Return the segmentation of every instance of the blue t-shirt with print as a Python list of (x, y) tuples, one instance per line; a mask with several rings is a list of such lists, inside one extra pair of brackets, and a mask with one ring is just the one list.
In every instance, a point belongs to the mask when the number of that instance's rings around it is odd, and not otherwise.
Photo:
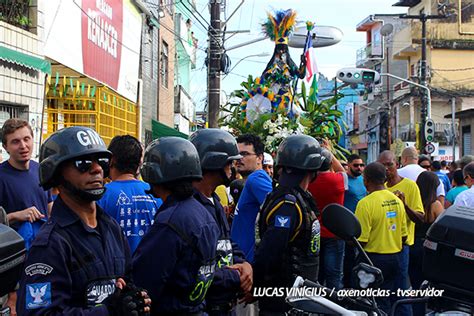
[(231, 237), (234, 242), (236, 242), (244, 253), (248, 262), (253, 262), (255, 242), (255, 221), (261, 205), (264, 201), (268, 193), (272, 191), (272, 180), (264, 170), (256, 170), (247, 179), (237, 205), (231, 231)]
[(348, 174), (348, 190), (345, 191), (344, 202), (344, 206), (353, 212), (355, 212), (358, 202), (367, 195), (367, 192), (363, 182), (363, 176), (353, 177)]
[(122, 181), (114, 181), (105, 185), (106, 191), (104, 195), (98, 203), (104, 210), (107, 213), (117, 221), (121, 227), (129, 243), (132, 254), (137, 247), (140, 241), (153, 223), (156, 212), (162, 203), (161, 199), (156, 199), (145, 192), (150, 189), (148, 184), (139, 180), (126, 180)]

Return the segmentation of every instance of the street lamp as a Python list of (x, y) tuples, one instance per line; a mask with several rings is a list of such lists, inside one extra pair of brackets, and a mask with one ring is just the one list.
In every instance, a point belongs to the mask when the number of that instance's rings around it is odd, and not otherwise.
[[(244, 60), (248, 58), (255, 57), (267, 57), (271, 55), (267, 52), (262, 52), (264, 53), (249, 55), (244, 57), (237, 61), (237, 63), (230, 69), (228, 73), (231, 73), (233, 69), (235, 69), (238, 64)], [(222, 78), (224, 79), (226, 78), (228, 74), (227, 74)]]

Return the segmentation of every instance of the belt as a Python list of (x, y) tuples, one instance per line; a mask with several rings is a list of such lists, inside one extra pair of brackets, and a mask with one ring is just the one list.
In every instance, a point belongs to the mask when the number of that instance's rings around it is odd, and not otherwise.
[(229, 303), (225, 304), (217, 305), (207, 305), (205, 309), (207, 313), (218, 312), (222, 312), (226, 313), (231, 311), (233, 307), (233, 304)]

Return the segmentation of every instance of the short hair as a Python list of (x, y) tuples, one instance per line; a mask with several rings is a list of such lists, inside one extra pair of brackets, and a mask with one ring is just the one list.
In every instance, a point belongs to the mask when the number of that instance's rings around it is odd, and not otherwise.
[(470, 163), (474, 161), (474, 156), (470, 155), (467, 155), (463, 156), (460, 160), (460, 164), (459, 164), (461, 169), (462, 169)]
[(465, 185), (464, 177), (463, 172), (462, 170), (456, 170), (453, 174), (453, 181), (457, 184), (455, 185), (460, 186)]
[(4, 145), (6, 145), (7, 139), (7, 135), (13, 134), (15, 131), (21, 128), (26, 127), (28, 128), (32, 137), (34, 136), (33, 131), (28, 121), (21, 119), (16, 118), (12, 118), (5, 121), (1, 130), (1, 140)]
[(264, 145), (260, 137), (254, 134), (244, 134), (237, 137), (237, 143), (242, 143), (248, 145), (253, 145), (255, 152), (255, 154), (259, 156), (264, 154)]
[(396, 156), (395, 155), (392, 151), (388, 150), (384, 150), (386, 151), (381, 152), (379, 156), (378, 155), (378, 160), (382, 159), (383, 158), (388, 156), (389, 157), (393, 160), (396, 160)]
[(470, 176), (472, 178), (474, 178), (474, 162), (470, 162), (470, 163), (466, 165), (463, 169), (463, 173), (466, 177), (467, 175)]
[(368, 182), (379, 185), (383, 185), (385, 183), (386, 179), (386, 168), (381, 163), (377, 162), (375, 162), (368, 164), (365, 168), (363, 173), (364, 177), (364, 179)]
[(442, 160), (440, 163), (442, 167), (446, 167), (448, 164), (446, 160)]
[(431, 165), (433, 170), (438, 171), (441, 169), (441, 162), (439, 161), (433, 161)]
[(424, 155), (421, 155), (418, 160), (418, 164), (422, 164), (420, 163), (424, 161), (429, 161), (431, 165), (431, 160), (428, 156)]
[(114, 137), (109, 144), (108, 148), (112, 153), (113, 161), (113, 167), (117, 169), (120, 173), (130, 173), (135, 175), (140, 165), (143, 153), (143, 147), (138, 139), (130, 135), (120, 135)]
[(407, 158), (418, 159), (418, 153), (415, 147), (410, 147), (412, 146), (405, 148), (402, 152), (401, 157), (403, 158)]
[(352, 154), (347, 157), (347, 162), (349, 163), (353, 162), (353, 161), (358, 159), (362, 159), (359, 155), (355, 154)]

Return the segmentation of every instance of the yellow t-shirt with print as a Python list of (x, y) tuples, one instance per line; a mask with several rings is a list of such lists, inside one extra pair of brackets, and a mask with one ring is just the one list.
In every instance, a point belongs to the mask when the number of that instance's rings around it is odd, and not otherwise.
[[(412, 210), (424, 214), (424, 210), (421, 197), (420, 191), (418, 185), (412, 180), (407, 178), (403, 178), (399, 183), (389, 188), (385, 183), (386, 188), (391, 192), (400, 191), (404, 193), (405, 197), (405, 202), (408, 207)], [(415, 223), (406, 215), (406, 221), (408, 233), (406, 244), (410, 246), (414, 244), (415, 227)]]
[(386, 254), (391, 254), (400, 252), (402, 248), (402, 238), (407, 236), (407, 230), (403, 202), (391, 192), (387, 190), (379, 190), (371, 193), (358, 202), (355, 213), (361, 225), (362, 231), (358, 240), (367, 244), (363, 248), (369, 253)]

